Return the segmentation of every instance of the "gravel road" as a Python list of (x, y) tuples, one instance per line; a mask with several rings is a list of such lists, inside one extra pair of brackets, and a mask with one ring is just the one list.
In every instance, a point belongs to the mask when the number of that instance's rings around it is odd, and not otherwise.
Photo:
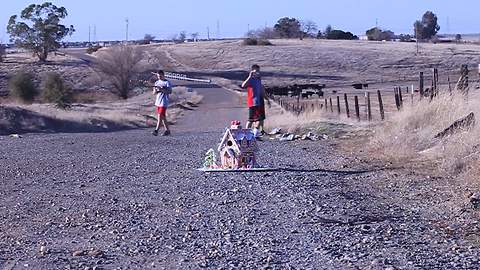
[(425, 208), (417, 197), (404, 197), (395, 185), (399, 179), (411, 179), (410, 183), (422, 183), (422, 175), (404, 174), (360, 166), (361, 160), (338, 151), (333, 141), (283, 143), (276, 141), (260, 141), (259, 161), (264, 165), (285, 170), (270, 173), (205, 174), (195, 170), (201, 166), (204, 153), (218, 143), (225, 127), (232, 118), (244, 118), (245, 112), (236, 95), (218, 88), (196, 89), (205, 96), (203, 104), (195, 111), (190, 112), (175, 126), (171, 137), (152, 137), (149, 130), (136, 130), (108, 133), (63, 134), (30, 134), (21, 139), (0, 137), (0, 199), (0, 269), (321, 269), (477, 269), (479, 252), (476, 246), (432, 222), (433, 215), (423, 213)]

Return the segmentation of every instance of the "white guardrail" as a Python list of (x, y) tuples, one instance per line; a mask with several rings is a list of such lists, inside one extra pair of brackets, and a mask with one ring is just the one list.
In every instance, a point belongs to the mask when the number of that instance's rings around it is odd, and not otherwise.
[(211, 83), (211, 80), (203, 79), (189, 78), (187, 75), (183, 74), (169, 72), (165, 72), (165, 77), (169, 79), (179, 80), (196, 82), (207, 83)]

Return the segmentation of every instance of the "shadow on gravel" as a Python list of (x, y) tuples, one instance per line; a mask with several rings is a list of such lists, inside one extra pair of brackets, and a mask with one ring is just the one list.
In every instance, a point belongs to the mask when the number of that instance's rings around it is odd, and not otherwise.
[(353, 170), (349, 171), (341, 170), (317, 169), (305, 169), (283, 168), (266, 168), (259, 171), (252, 170), (238, 171), (223, 171), (207, 172), (210, 173), (239, 173), (237, 172), (246, 173), (254, 173), (277, 172), (287, 172), (310, 173), (323, 173), (341, 175), (354, 175), (370, 173), (382, 171), (389, 169), (396, 169), (394, 168), (385, 168), (366, 170)]

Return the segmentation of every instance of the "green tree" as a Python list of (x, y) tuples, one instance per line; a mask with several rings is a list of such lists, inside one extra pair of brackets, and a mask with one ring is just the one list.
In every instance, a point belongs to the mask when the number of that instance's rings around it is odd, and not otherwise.
[(48, 53), (61, 47), (60, 41), (66, 37), (72, 34), (75, 30), (72, 25), (68, 27), (60, 23), (62, 19), (66, 18), (68, 14), (64, 7), (58, 7), (50, 2), (46, 2), (40, 5), (32, 4), (23, 10), (20, 15), (20, 18), (16, 15), (11, 16), (8, 23), (7, 31), (10, 35), (12, 41), (18, 46), (33, 51), (40, 61), (47, 61)]
[(438, 24), (438, 19), (436, 15), (432, 12), (431, 11), (427, 11), (423, 16), (421, 20), (417, 20), (414, 24), (414, 31), (417, 39), (427, 40), (430, 39), (436, 35), (440, 29), (440, 27)]
[(368, 40), (378, 41), (382, 41), (385, 40), (389, 41), (395, 38), (395, 36), (394, 32), (387, 30), (383, 30), (379, 28), (375, 27), (374, 28), (367, 30), (366, 33)]
[(294, 18), (285, 17), (278, 20), (277, 24), (275, 24), (274, 29), (278, 36), (282, 38), (298, 38), (302, 36), (301, 25), (300, 21), (295, 18)]

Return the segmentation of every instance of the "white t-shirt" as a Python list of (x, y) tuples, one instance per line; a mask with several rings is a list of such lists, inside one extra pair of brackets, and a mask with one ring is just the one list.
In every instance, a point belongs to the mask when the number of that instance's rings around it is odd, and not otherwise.
[(159, 92), (156, 97), (156, 99), (155, 106), (160, 107), (168, 107), (169, 103), (169, 95), (172, 91), (172, 87), (171, 83), (167, 80), (161, 81), (163, 80), (159, 80), (155, 82), (155, 87), (159, 89), (160, 90), (164, 90), (164, 92)]

